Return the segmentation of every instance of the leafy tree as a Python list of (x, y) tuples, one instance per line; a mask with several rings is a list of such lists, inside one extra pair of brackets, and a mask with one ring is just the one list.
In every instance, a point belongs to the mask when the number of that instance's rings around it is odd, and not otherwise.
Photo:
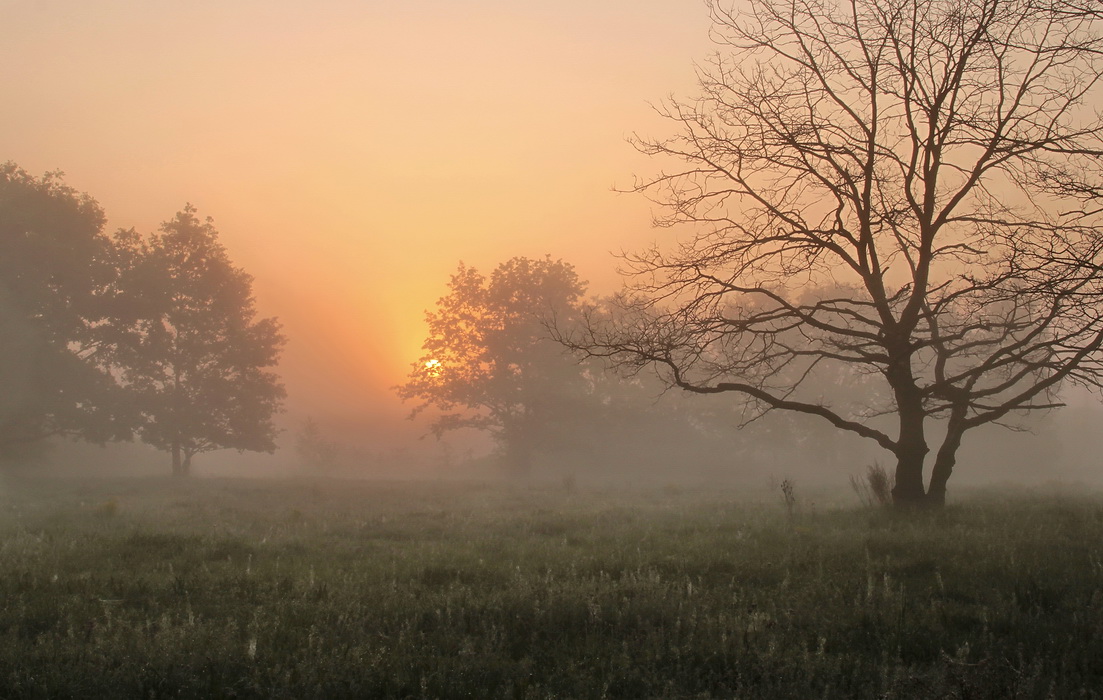
[(295, 436), (295, 451), (305, 466), (313, 470), (332, 470), (336, 465), (340, 450), (337, 444), (326, 439), (318, 423), (309, 416), (301, 425)]
[(129, 424), (122, 413), (116, 383), (105, 367), (104, 326), (109, 323), (116, 260), (112, 242), (102, 231), (106, 218), (95, 200), (65, 185), (59, 172), (35, 178), (11, 162), (0, 165), (0, 454), (12, 454), (46, 438), (59, 435), (76, 436), (98, 442), (129, 435)]
[(127, 326), (118, 334), (116, 358), (125, 384), (141, 413), (139, 434), (143, 441), (172, 455), (173, 475), (188, 475), (195, 454), (223, 448), (270, 452), (275, 449), (273, 416), (280, 408), (285, 392), (273, 370), (285, 339), (275, 318), (256, 319), (251, 276), (231, 263), (210, 219), (199, 221), (194, 207), (188, 205), (146, 241), (132, 231), (121, 231), (117, 238), (130, 257), (121, 284), (127, 315)]
[(470, 428), (488, 431), (500, 445), (506, 465), (519, 473), (530, 469), (534, 451), (562, 444), (562, 433), (572, 420), (574, 407), (585, 391), (585, 381), (577, 362), (547, 337), (544, 320), (555, 316), (565, 323), (577, 314), (585, 288), (571, 264), (549, 258), (535, 260), (519, 257), (500, 264), (488, 277), (462, 263), (449, 282), (449, 293), (437, 302), (437, 310), (426, 314), (430, 334), (423, 346), (425, 353), (413, 366), (406, 384), (396, 388), (401, 398), (420, 400), (412, 415), (430, 408), (438, 410), (431, 427), (436, 436), (453, 429)]
[[(656, 247), (628, 259), (636, 278), (622, 298), (623, 314), (592, 320), (588, 332), (567, 338), (568, 343), (630, 370), (657, 364), (671, 384), (696, 393), (731, 393), (758, 410), (796, 411), (875, 442), (896, 457), (894, 500), (897, 504), (942, 503), (962, 439), (973, 428), (1059, 405), (1057, 390), (1070, 383), (1098, 387), (1101, 379), (1103, 242), (1090, 201), (1102, 192), (1103, 121), (1091, 105), (1103, 87), (1103, 47), (1096, 4), (1064, 0), (749, 0), (733, 7), (712, 1), (713, 37), (723, 49), (702, 69), (699, 100), (669, 103), (663, 111), (680, 132), (671, 139), (638, 142), (644, 152), (677, 164), (636, 187), (668, 208), (662, 224), (691, 230), (673, 251)], [(844, 395), (857, 377), (883, 386), (857, 405)], [(930, 421), (946, 428), (925, 485)], [(809, 300), (801, 291), (809, 287), (836, 289), (830, 296)]]

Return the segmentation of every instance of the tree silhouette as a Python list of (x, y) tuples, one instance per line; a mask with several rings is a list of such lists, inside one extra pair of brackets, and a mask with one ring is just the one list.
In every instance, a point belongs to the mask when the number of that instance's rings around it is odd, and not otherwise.
[[(713, 38), (723, 50), (700, 70), (700, 97), (692, 102), (670, 101), (662, 110), (681, 132), (668, 140), (639, 140), (640, 150), (678, 165), (635, 186), (667, 209), (659, 225), (690, 229), (673, 249), (656, 247), (627, 259), (635, 280), (621, 298), (622, 314), (591, 317), (588, 330), (564, 340), (629, 371), (652, 364), (663, 367), (670, 384), (697, 393), (732, 392), (758, 409), (800, 412), (874, 441), (896, 457), (895, 503), (942, 503), (962, 438), (972, 428), (1058, 405), (1056, 390), (1069, 382), (1099, 387), (1103, 323), (1100, 302), (1103, 239), (1088, 201), (1102, 192), (1103, 121), (1091, 107), (1101, 88), (1103, 48), (1094, 4), (1058, 0), (747, 0), (740, 11), (712, 2)], [(816, 391), (827, 375), (845, 390), (854, 377), (883, 384), (862, 406)], [(946, 431), (924, 488), (930, 420), (941, 420)], [(801, 292), (811, 286), (837, 291), (811, 300)]]
[(340, 451), (339, 446), (334, 442), (327, 439), (318, 423), (311, 417), (307, 417), (301, 424), (295, 435), (295, 450), (303, 465), (313, 471), (332, 471), (336, 466)]
[(116, 258), (110, 238), (103, 234), (104, 214), (94, 199), (65, 185), (59, 172), (35, 178), (11, 162), (0, 165), (0, 454), (10, 454), (51, 436), (70, 435), (100, 442), (129, 435), (130, 426), (122, 413), (116, 383), (107, 370), (103, 328), (110, 320)]
[(202, 223), (190, 204), (147, 240), (142, 240), (133, 230), (118, 233), (119, 244), (130, 254), (121, 285), (129, 321), (117, 338), (117, 358), (124, 381), (142, 415), (139, 433), (144, 442), (171, 453), (173, 475), (188, 475), (195, 454), (223, 448), (270, 452), (275, 449), (273, 415), (279, 410), (285, 393), (274, 371), (284, 339), (275, 318), (256, 319), (251, 277), (231, 263), (210, 219)]
[(559, 345), (549, 340), (543, 322), (554, 315), (565, 320), (577, 313), (585, 287), (570, 264), (548, 258), (542, 259), (514, 258), (498, 266), (488, 278), (462, 263), (449, 284), (449, 293), (437, 302), (437, 310), (426, 314), (430, 334), (423, 346), (425, 354), (414, 364), (406, 384), (396, 388), (401, 398), (420, 400), (413, 416), (431, 407), (439, 411), (431, 426), (437, 437), (449, 430), (470, 428), (488, 431), (501, 446), (505, 463), (517, 473), (529, 470), (534, 451), (557, 441), (552, 435), (569, 421), (572, 403), (583, 393), (583, 378), (577, 363)]

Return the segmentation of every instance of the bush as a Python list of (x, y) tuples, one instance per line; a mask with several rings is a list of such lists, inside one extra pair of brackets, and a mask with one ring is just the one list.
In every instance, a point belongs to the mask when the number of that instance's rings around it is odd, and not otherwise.
[(868, 466), (864, 478), (859, 476), (850, 476), (850, 482), (852, 488), (865, 506), (870, 507), (892, 505), (892, 491), (895, 485), (894, 480), (883, 466), (876, 462)]

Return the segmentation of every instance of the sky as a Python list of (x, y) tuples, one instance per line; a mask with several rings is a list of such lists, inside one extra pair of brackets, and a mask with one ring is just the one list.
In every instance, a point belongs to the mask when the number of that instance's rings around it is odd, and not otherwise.
[(0, 0), (0, 95), (0, 161), (12, 160), (33, 174), (63, 170), (68, 184), (95, 197), (107, 212), (109, 229), (134, 227), (148, 233), (189, 202), (213, 219), (234, 262), (253, 275), (260, 313), (280, 317), (289, 340), (280, 369), (289, 392), (287, 422), (313, 415), (323, 424), (376, 439), (413, 430), (391, 388), (402, 381), (425, 339), (424, 311), (433, 306), (460, 260), (487, 272), (512, 256), (552, 256), (574, 263), (594, 293), (618, 287), (613, 252), (644, 247), (662, 234), (650, 228), (651, 206), (642, 196), (614, 192), (659, 169), (626, 142), (634, 132), (657, 137), (671, 129), (651, 107), (670, 94), (692, 95), (695, 63), (709, 54), (707, 8), (696, 0)]

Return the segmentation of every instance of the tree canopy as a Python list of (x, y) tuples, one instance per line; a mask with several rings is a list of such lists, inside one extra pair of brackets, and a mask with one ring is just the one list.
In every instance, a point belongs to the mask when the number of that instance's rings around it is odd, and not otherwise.
[[(802, 413), (874, 441), (896, 457), (896, 503), (942, 502), (962, 438), (972, 428), (1059, 405), (1058, 390), (1073, 383), (1098, 388), (1101, 376), (1103, 248), (1094, 201), (1102, 191), (1103, 122), (1095, 108), (1103, 70), (1100, 12), (1088, 4), (1054, 0), (749, 0), (731, 4), (712, 2), (713, 38), (721, 49), (700, 71), (700, 95), (693, 101), (670, 100), (661, 110), (679, 129), (674, 138), (637, 141), (641, 151), (675, 165), (635, 186), (666, 208), (658, 224), (683, 232), (675, 246), (659, 245), (627, 258), (634, 277), (615, 315), (591, 314), (588, 330), (564, 340), (629, 371), (657, 364), (671, 384), (696, 393), (732, 393), (758, 411), (785, 410)], [(946, 427), (927, 485), (923, 484), (931, 420)], [(859, 378), (882, 385), (855, 401), (851, 391), (821, 393), (826, 376), (844, 390)], [(831, 291), (810, 298), (808, 288)]]
[(53, 436), (70, 436), (98, 442), (129, 439), (136, 433), (150, 445), (172, 452), (174, 473), (187, 474), (194, 454), (220, 448), (273, 451), (276, 431), (272, 419), (285, 394), (273, 370), (285, 339), (275, 318), (257, 319), (250, 276), (231, 263), (210, 219), (201, 223), (190, 204), (147, 239), (132, 230), (104, 235), (105, 215), (94, 199), (65, 185), (59, 172), (33, 177), (11, 162), (0, 166), (0, 458), (25, 456)]
[(274, 412), (279, 411), (285, 392), (273, 370), (285, 341), (276, 318), (256, 318), (251, 276), (231, 263), (211, 220), (201, 221), (190, 204), (146, 240), (131, 231), (121, 231), (117, 238), (129, 262), (120, 284), (126, 315), (120, 324), (115, 355), (124, 384), (141, 414), (137, 432), (144, 442), (172, 454), (173, 474), (186, 475), (195, 454), (223, 448), (272, 452), (275, 448)]
[(449, 293), (437, 302), (437, 310), (425, 314), (430, 333), (423, 346), (425, 354), (413, 365), (407, 383), (397, 388), (400, 397), (421, 401), (413, 413), (435, 408), (432, 430), (438, 436), (451, 429), (470, 428), (488, 431), (501, 446), (504, 460), (514, 471), (528, 470), (534, 450), (549, 443), (552, 429), (561, 429), (570, 419), (572, 403), (584, 393), (584, 379), (575, 359), (549, 338), (543, 322), (550, 318), (569, 319), (577, 314), (585, 288), (572, 265), (559, 260), (516, 258), (501, 264), (488, 277), (463, 263), (449, 281)]
[(112, 286), (117, 275), (111, 239), (103, 233), (105, 215), (94, 199), (65, 185), (57, 172), (35, 178), (11, 162), (0, 165), (0, 390), (0, 453), (13, 452), (51, 436), (70, 435), (101, 442), (129, 434), (129, 427), (120, 414), (122, 408), (113, 378), (107, 371), (102, 327), (111, 318)]

